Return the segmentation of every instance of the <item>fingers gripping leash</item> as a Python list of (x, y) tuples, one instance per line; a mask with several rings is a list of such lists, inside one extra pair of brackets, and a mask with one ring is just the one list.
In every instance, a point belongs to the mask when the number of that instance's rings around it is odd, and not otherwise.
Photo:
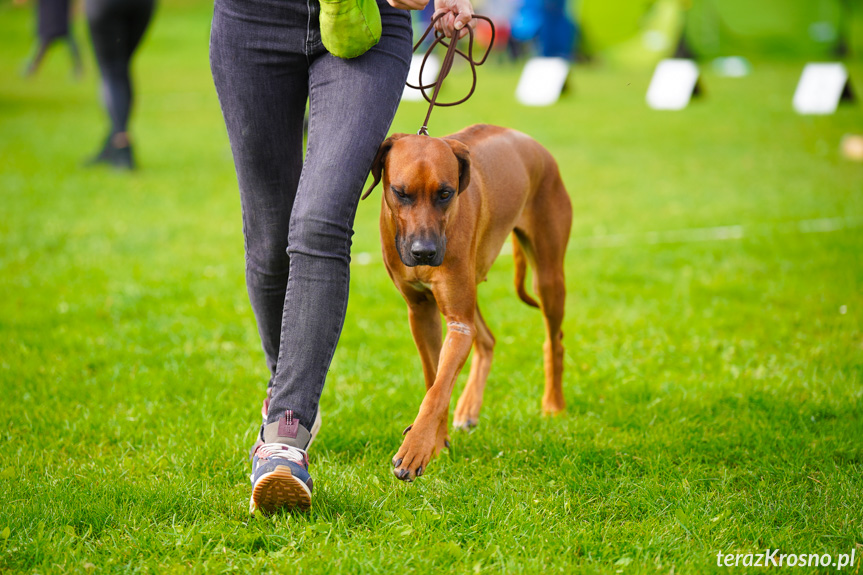
[[(417, 133), (421, 135), (428, 135), (428, 124), (434, 106), (445, 107), (454, 106), (465, 102), (472, 96), (475, 90), (477, 81), (476, 67), (484, 64), (488, 57), (494, 44), (495, 34), (494, 25), (490, 18), (475, 14), (471, 17), (487, 22), (491, 28), (490, 42), (481, 59), (475, 61), (473, 52), (474, 42), (474, 29), (470, 26), (465, 26), (469, 36), (467, 53), (457, 48), (458, 34), (447, 40), (443, 32), (435, 30), (434, 40), (427, 50), (421, 63), (419, 74), (419, 85), (414, 85), (408, 82), (409, 87), (420, 90), (424, 98), (429, 104), (429, 108), (422, 126)], [(453, 102), (441, 103), (437, 101), (442, 83), (451, 70), (456, 53), (469, 63), (472, 74), (472, 83), (469, 93), (461, 99)], [(437, 78), (434, 82), (427, 84), (422, 83), (424, 69), (429, 58), (438, 44), (445, 46), (447, 50)], [(412, 50), (416, 52), (421, 44), (434, 29), (435, 25), (446, 13), (442, 13), (433, 18), (429, 26)], [(427, 95), (426, 90), (433, 88), (432, 96)]]

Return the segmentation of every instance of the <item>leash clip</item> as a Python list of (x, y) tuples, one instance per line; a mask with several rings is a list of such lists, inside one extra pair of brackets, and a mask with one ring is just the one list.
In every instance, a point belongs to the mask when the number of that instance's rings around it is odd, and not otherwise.
[(420, 135), (429, 136), (428, 127), (424, 125), (418, 130), (417, 135)]

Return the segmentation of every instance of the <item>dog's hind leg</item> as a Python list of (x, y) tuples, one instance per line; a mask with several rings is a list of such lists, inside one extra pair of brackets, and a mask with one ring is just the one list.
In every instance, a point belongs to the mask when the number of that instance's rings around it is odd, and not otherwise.
[(546, 327), (546, 340), (543, 346), (545, 382), (542, 406), (544, 413), (550, 414), (562, 411), (565, 407), (562, 384), (564, 352), (562, 326), (564, 315), (566, 293), (564, 271), (564, 259), (571, 226), (571, 203), (561, 180), (555, 171), (547, 180), (542, 190), (535, 197), (527, 218), (520, 223), (520, 229), (515, 230), (534, 272), (534, 287), (538, 296)]
[(468, 430), (478, 425), (484, 390), (492, 362), (495, 339), (484, 320), (477, 305), (475, 317), (475, 325), (477, 333), (474, 342), (474, 353), (467, 383), (457, 403), (453, 418), (453, 425), (454, 429)]
[(564, 262), (571, 226), (571, 203), (559, 176), (550, 182), (551, 193), (545, 195), (546, 208), (557, 214), (552, 225), (546, 226), (544, 232), (534, 235), (536, 284), (546, 328), (546, 339), (544, 347), (545, 388), (542, 403), (543, 411), (548, 414), (554, 413), (564, 410), (565, 404), (562, 387), (562, 380), (564, 356), (562, 325), (564, 317), (566, 292), (564, 269)]
[(562, 266), (557, 269), (553, 267), (543, 268), (538, 264), (538, 290), (545, 322), (546, 332), (546, 340), (543, 345), (544, 359), (545, 385), (542, 406), (544, 412), (550, 414), (562, 411), (565, 407), (562, 385), (564, 351), (562, 327), (565, 303), (565, 287)]
[[(526, 225), (517, 231), (518, 240), (534, 271), (534, 289), (537, 293), (546, 328), (546, 339), (543, 345), (545, 383), (542, 407), (544, 413), (550, 414), (562, 411), (566, 407), (562, 390), (563, 356), (564, 354), (562, 326), (565, 304), (565, 284), (563, 266), (563, 258), (567, 240), (547, 236), (548, 230), (538, 226)], [(541, 233), (534, 232), (536, 228), (543, 229)]]

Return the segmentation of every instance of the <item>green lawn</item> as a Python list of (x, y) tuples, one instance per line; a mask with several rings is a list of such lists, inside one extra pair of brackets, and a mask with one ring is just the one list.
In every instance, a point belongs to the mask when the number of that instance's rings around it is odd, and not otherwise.
[[(511, 257), (502, 255), (480, 292), (485, 319), (499, 340), (480, 425), (474, 433), (453, 435), (453, 446), (413, 485), (394, 480), (389, 462), (425, 390), (403, 303), (382, 266), (377, 229), (378, 195), (360, 205), (354, 247), (355, 261), (348, 319), (322, 401), (324, 428), (311, 454), (315, 489), (311, 514), (248, 518), (248, 447), (253, 439), (266, 372), (244, 286), (241, 220), (232, 160), (207, 65), (209, 5), (164, 1), (135, 66), (140, 94), (132, 128), (141, 169), (132, 175), (78, 167), (100, 144), (105, 126), (92, 59), (82, 82), (72, 81), (63, 48), (52, 50), (39, 78), (24, 81), (18, 74), (31, 43), (31, 12), (2, 1), (0, 15), (0, 571), (47, 572), (171, 571), (400, 572), (718, 572), (716, 553), (850, 553), (856, 544), (857, 574), (863, 549), (863, 168), (839, 157), (839, 140), (845, 132), (863, 132), (861, 104), (845, 105), (833, 117), (798, 117), (790, 103), (803, 61), (755, 61), (753, 74), (743, 79), (719, 78), (704, 65), (705, 97), (680, 113), (650, 112), (643, 101), (651, 70), (575, 69), (567, 96), (554, 108), (525, 109), (513, 100), (519, 68), (498, 61), (481, 68), (477, 94), (468, 104), (432, 114), (431, 133), (440, 136), (477, 121), (513, 126), (538, 138), (558, 157), (576, 213), (567, 265), (565, 417), (540, 417), (542, 317), (513, 294)], [(416, 132), (426, 107), (405, 102), (392, 131)], [(469, 80), (463, 69), (450, 78), (449, 96)], [(863, 94), (863, 64), (856, 62), (850, 72)]]

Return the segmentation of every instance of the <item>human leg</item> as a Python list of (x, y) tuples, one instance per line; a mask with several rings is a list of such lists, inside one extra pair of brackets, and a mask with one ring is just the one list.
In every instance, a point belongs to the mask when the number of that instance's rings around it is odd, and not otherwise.
[(124, 2), (122, 33), (125, 37), (122, 47), (118, 51), (119, 55), (124, 58), (123, 76), (120, 80), (127, 90), (128, 98), (117, 102), (118, 109), (116, 112), (118, 125), (115, 126), (115, 133), (128, 134), (128, 124), (134, 101), (134, 87), (130, 71), (131, 61), (151, 21), (155, 6), (155, 0), (114, 0)]
[[(246, 273), (247, 287), (270, 373), (275, 372), (279, 348), (282, 312), (289, 268), (287, 249), (289, 220), (302, 167), (303, 125), (308, 76), (300, 38), (294, 46), (279, 47), (277, 41), (267, 42), (265, 27), (250, 27), (234, 2), (216, 1), (210, 47), (211, 67), (230, 140), (240, 189), (246, 257)], [(281, 16), (274, 14), (269, 17), (301, 19), (301, 15), (288, 12)]]
[[(289, 223), (302, 167), (303, 121), (308, 89), (308, 61), (305, 53), (308, 24), (308, 5), (304, 2), (277, 0), (217, 0), (215, 4), (210, 46), (211, 67), (232, 148), (240, 191), (246, 259), (247, 287), (270, 373), (274, 373), (278, 357), (282, 314), (289, 271), (289, 259), (287, 253)], [(284, 504), (306, 509), (311, 501), (312, 480), (308, 473), (308, 459), (304, 451), (277, 441), (258, 441), (252, 449), (253, 465), (250, 511), (270, 512)], [(269, 389), (261, 413), (266, 417), (269, 400)]]
[(128, 134), (128, 124), (133, 101), (133, 90), (130, 74), (131, 59), (150, 21), (155, 0), (89, 0), (85, 6), (92, 42), (102, 81), (103, 98), (111, 124), (110, 132), (102, 151), (92, 162), (106, 162), (130, 169), (133, 165)]
[[(254, 451), (251, 509), (270, 511), (281, 506), (308, 507), (311, 487), (306, 452), (323, 382), (342, 323), (346, 304), (351, 227), (360, 191), (375, 153), (392, 120), (409, 65), (410, 33), (408, 14), (384, 7), (384, 38), (371, 54), (346, 63), (324, 53), (317, 25), (318, 3), (280, 0), (216, 0), (211, 40), (211, 64), (234, 154), (241, 194), (247, 259), (247, 283), (272, 378), (274, 392), (268, 418), (273, 423), (260, 433), (265, 442)], [(310, 84), (312, 93), (309, 149), (306, 165), (302, 165), (302, 113)]]
[(45, 56), (50, 45), (51, 41), (44, 41), (40, 39), (37, 44), (37, 46), (33, 56), (29, 61), (25, 69), (24, 74), (26, 76), (32, 76), (36, 74)]
[(69, 0), (39, 0), (36, 4), (37, 35), (38, 39), (37, 49), (26, 70), (25, 75), (35, 75), (49, 47), (57, 40), (70, 36), (69, 17)]
[(128, 63), (125, 55), (128, 49), (126, 45), (128, 40), (123, 30), (125, 28), (121, 8), (111, 0), (91, 0), (86, 3), (86, 14), (95, 56), (100, 72), (103, 98), (111, 124), (111, 134), (124, 130), (123, 111), (130, 97), (131, 86), (128, 81)]
[[(379, 145), (386, 136), (402, 92), (410, 62), (411, 34), (408, 14), (379, 2), (383, 24), (382, 40), (362, 56), (348, 60), (336, 58), (318, 47), (310, 60), (310, 115), (308, 149), (291, 217), (288, 245), (290, 265), (282, 322), (280, 348), (264, 440), (278, 436), (278, 426), (290, 417), (304, 430), (309, 430), (318, 411), (318, 404), (330, 363), (343, 325), (348, 296), (350, 251), (353, 222), (360, 193)], [(301, 429), (294, 441), (298, 444), (309, 437)]]
[(70, 31), (70, 34), (66, 36), (66, 40), (73, 67), (73, 73), (76, 78), (80, 78), (83, 74), (83, 64), (78, 46), (73, 34)]
[(275, 372), (278, 355), (284, 302), (289, 270), (287, 250), (290, 216), (302, 167), (303, 145), (303, 120), (308, 90), (308, 76), (305, 49), (308, 15), (305, 3), (277, 1), (271, 2), (254, 2), (218, 0), (215, 4), (210, 47), (211, 68), (230, 139), (240, 191), (246, 259), (246, 279), (248, 292), (271, 377)]

